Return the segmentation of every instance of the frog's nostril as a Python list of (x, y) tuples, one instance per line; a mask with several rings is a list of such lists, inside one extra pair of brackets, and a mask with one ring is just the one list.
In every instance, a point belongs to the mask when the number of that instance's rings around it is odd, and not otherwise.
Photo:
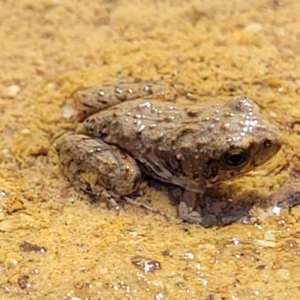
[(267, 139), (264, 143), (264, 145), (267, 149), (268, 148), (272, 146), (272, 141), (268, 140)]

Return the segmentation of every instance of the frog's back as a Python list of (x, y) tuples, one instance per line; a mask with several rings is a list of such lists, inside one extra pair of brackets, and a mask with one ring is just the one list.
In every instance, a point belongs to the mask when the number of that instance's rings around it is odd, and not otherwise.
[(179, 131), (183, 126), (187, 127), (189, 123), (199, 123), (192, 117), (188, 117), (188, 109), (175, 103), (173, 104), (156, 100), (147, 101), (139, 100), (134, 100), (114, 106), (108, 109), (95, 114), (86, 119), (83, 123), (84, 131), (89, 134), (100, 137), (110, 144), (115, 144), (132, 153), (136, 150), (140, 153), (148, 150), (153, 147), (161, 144), (165, 145), (170, 144), (175, 132)]

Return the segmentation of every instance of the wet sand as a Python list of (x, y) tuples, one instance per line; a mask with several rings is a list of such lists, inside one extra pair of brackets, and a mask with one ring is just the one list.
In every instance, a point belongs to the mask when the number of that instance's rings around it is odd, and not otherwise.
[[(299, 18), (300, 4), (296, 1), (218, 1), (139, 1), (88, 1), (26, 0), (17, 2), (3, 1), (0, 12), (2, 23), (0, 29), (1, 52), (0, 110), (1, 116), (0, 167), (0, 299), (300, 299), (298, 268), (300, 251), (300, 208), (283, 209), (278, 216), (270, 213), (268, 202), (260, 203), (292, 180), (296, 187), (299, 175), (300, 111), (299, 97), (300, 71), (299, 39), (300, 35)], [(126, 204), (119, 213), (107, 209), (105, 204), (76, 191), (62, 174), (55, 154), (50, 147), (54, 136), (58, 133), (76, 127), (62, 117), (62, 106), (72, 103), (70, 95), (81, 87), (110, 82), (157, 79), (162, 76), (169, 82), (198, 90), (201, 102), (224, 101), (233, 96), (244, 94), (256, 100), (266, 116), (276, 122), (284, 136), (284, 147), (272, 161), (242, 178), (219, 187), (240, 201), (253, 197), (261, 204), (251, 210), (251, 219), (246, 223), (236, 222), (225, 227), (214, 226), (210, 228), (182, 223), (174, 218), (167, 220), (163, 217)], [(150, 186), (143, 201), (175, 218), (177, 209), (163, 191)], [(141, 257), (153, 260), (153, 272), (146, 272), (134, 264)], [(169, 75), (176, 71), (178, 75), (174, 77)]]

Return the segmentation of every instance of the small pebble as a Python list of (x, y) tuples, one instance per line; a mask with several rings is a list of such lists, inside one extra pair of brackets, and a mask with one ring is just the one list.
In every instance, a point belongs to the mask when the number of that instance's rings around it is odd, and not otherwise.
[(168, 249), (163, 251), (162, 250), (162, 255), (166, 257), (168, 256), (169, 257), (173, 257), (173, 253), (172, 250)]
[(47, 252), (47, 248), (45, 248), (45, 247), (30, 243), (30, 242), (25, 241), (20, 244), (19, 249), (24, 252), (29, 252), (33, 251), (36, 252), (45, 253)]
[(9, 150), (5, 148), (3, 149), (2, 149), (0, 153), (3, 155), (8, 155), (9, 154)]
[(67, 105), (69, 104), (65, 105), (62, 108), (62, 114), (64, 118), (68, 119), (72, 117), (75, 113), (75, 108), (71, 105)]
[(270, 111), (269, 113), (270, 117), (274, 117), (273, 118), (277, 117), (277, 113), (273, 111)]
[(286, 269), (280, 269), (276, 271), (276, 273), (278, 280), (283, 281), (289, 281), (291, 276), (290, 271)]
[(192, 252), (187, 252), (184, 254), (184, 258), (187, 259), (192, 260), (196, 257), (195, 256)]
[(146, 272), (144, 273), (154, 272), (161, 269), (161, 266), (160, 262), (157, 261), (147, 257), (141, 256), (136, 256), (131, 258), (131, 261), (133, 265), (142, 271)]
[(56, 86), (55, 83), (51, 83), (53, 82), (47, 84), (47, 88), (51, 90), (54, 90)]
[(276, 231), (274, 230), (267, 230), (264, 235), (264, 239), (267, 241), (276, 241)]
[(5, 96), (9, 98), (13, 98), (16, 97), (20, 90), (21, 89), (19, 85), (13, 85), (9, 86), (6, 90)]
[(245, 26), (244, 30), (248, 32), (255, 33), (261, 31), (263, 27), (261, 23), (252, 23), (248, 24), (247, 26)]
[(23, 135), (27, 135), (30, 134), (30, 130), (27, 128), (23, 128), (25, 129), (21, 130), (21, 134)]

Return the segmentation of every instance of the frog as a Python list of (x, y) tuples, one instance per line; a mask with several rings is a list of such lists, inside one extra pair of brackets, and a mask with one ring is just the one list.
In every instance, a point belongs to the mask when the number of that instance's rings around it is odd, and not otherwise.
[(246, 96), (235, 96), (226, 101), (218, 101), (214, 99), (206, 103), (195, 102), (186, 104), (177, 102), (179, 96), (174, 87), (168, 84), (135, 83), (129, 84), (124, 83), (119, 85), (95, 86), (81, 89), (72, 94), (79, 113), (75, 115), (80, 123), (75, 131), (66, 133), (59, 137), (55, 145), (63, 171), (73, 185), (89, 194), (105, 197), (109, 203), (115, 203), (116, 199), (133, 195), (141, 189), (144, 175), (170, 186), (179, 188), (183, 191), (178, 198), (178, 216), (182, 221), (195, 224), (201, 224), (202, 218), (201, 213), (196, 208), (197, 202), (204, 198), (207, 189), (214, 187), (217, 183), (238, 178), (270, 160), (280, 149), (283, 143), (280, 129), (261, 112), (257, 102)]

